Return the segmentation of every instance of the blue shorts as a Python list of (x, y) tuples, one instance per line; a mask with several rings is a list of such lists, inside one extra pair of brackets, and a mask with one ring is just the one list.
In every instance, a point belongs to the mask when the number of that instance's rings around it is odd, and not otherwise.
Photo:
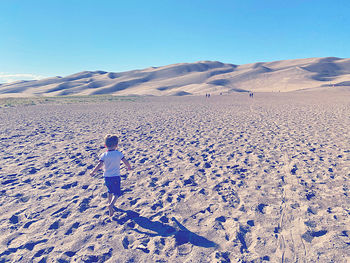
[(108, 189), (108, 193), (111, 193), (115, 195), (120, 196), (121, 194), (121, 180), (120, 176), (115, 176), (111, 177), (104, 177), (105, 181), (105, 183)]

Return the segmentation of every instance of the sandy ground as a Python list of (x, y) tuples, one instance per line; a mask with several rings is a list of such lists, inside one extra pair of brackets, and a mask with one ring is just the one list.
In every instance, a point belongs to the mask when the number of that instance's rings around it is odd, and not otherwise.
[[(0, 206), (0, 262), (269, 262), (350, 262), (350, 201), (349, 197), (350, 105), (350, 92), (260, 93), (252, 99), (246, 94), (206, 97), (141, 97), (131, 101), (58, 103), (0, 108), (1, 131)], [(119, 147), (135, 169), (129, 173), (123, 166), (122, 186), (123, 194), (117, 202), (115, 216), (108, 217), (106, 191), (101, 171), (95, 178), (88, 175), (103, 151), (103, 136), (107, 133), (117, 133), (121, 139)]]

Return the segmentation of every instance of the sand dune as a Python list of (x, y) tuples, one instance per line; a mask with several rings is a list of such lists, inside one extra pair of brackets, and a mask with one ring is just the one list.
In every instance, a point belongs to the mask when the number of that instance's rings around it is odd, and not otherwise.
[(177, 64), (118, 73), (101, 71), (85, 71), (65, 77), (57, 77), (40, 80), (13, 83), (0, 85), (0, 97), (23, 96), (50, 96), (73, 95), (99, 95), (103, 94), (124, 95), (166, 95), (183, 94), (202, 95), (206, 93), (218, 94), (240, 91), (271, 92), (282, 92), (327, 87), (331, 88), (340, 86), (349, 88), (350, 74), (350, 59), (328, 58), (316, 58), (289, 60), (241, 65), (236, 65), (210, 61)]
[[(240, 262), (350, 262), (350, 187), (349, 183), (350, 151), (349, 90), (319, 92), (257, 93), (252, 100), (245, 92), (207, 98), (203, 96), (169, 97), (136, 97), (129, 101), (125, 100), (71, 103), (67, 105), (65, 97), (46, 104), (27, 106), (16, 105), (0, 109), (1, 126), (0, 209), (0, 262)], [(123, 194), (117, 202), (114, 217), (108, 217), (106, 191), (101, 173), (92, 178), (89, 173), (103, 150), (103, 134), (114, 132), (120, 136), (120, 148), (135, 169), (129, 172), (122, 168), (122, 182)], [(81, 74), (71, 78), (81, 79)]]

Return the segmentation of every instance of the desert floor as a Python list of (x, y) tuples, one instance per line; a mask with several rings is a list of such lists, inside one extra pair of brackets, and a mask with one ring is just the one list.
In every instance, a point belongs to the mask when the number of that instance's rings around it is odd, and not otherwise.
[[(0, 107), (1, 132), (0, 175), (0, 262), (215, 262), (350, 262), (350, 91), (323, 92), (257, 93), (252, 99), (245, 93), (221, 96), (153, 97), (141, 97), (106, 99), (43, 99), (24, 104), (12, 101)], [(103, 138), (106, 133), (116, 133), (120, 139), (119, 149), (129, 160), (135, 170), (128, 172), (122, 164), (122, 183), (123, 195), (117, 200), (114, 217), (108, 217), (106, 190), (101, 170), (94, 178), (89, 175), (104, 149)]]

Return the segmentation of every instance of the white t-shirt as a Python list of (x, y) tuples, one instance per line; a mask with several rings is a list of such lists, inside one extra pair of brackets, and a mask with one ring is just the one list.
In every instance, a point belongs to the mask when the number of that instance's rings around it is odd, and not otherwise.
[(120, 176), (120, 162), (124, 157), (124, 156), (121, 152), (117, 150), (112, 150), (114, 151), (108, 151), (102, 154), (101, 155), (99, 159), (101, 161), (104, 163), (104, 177), (109, 177)]

